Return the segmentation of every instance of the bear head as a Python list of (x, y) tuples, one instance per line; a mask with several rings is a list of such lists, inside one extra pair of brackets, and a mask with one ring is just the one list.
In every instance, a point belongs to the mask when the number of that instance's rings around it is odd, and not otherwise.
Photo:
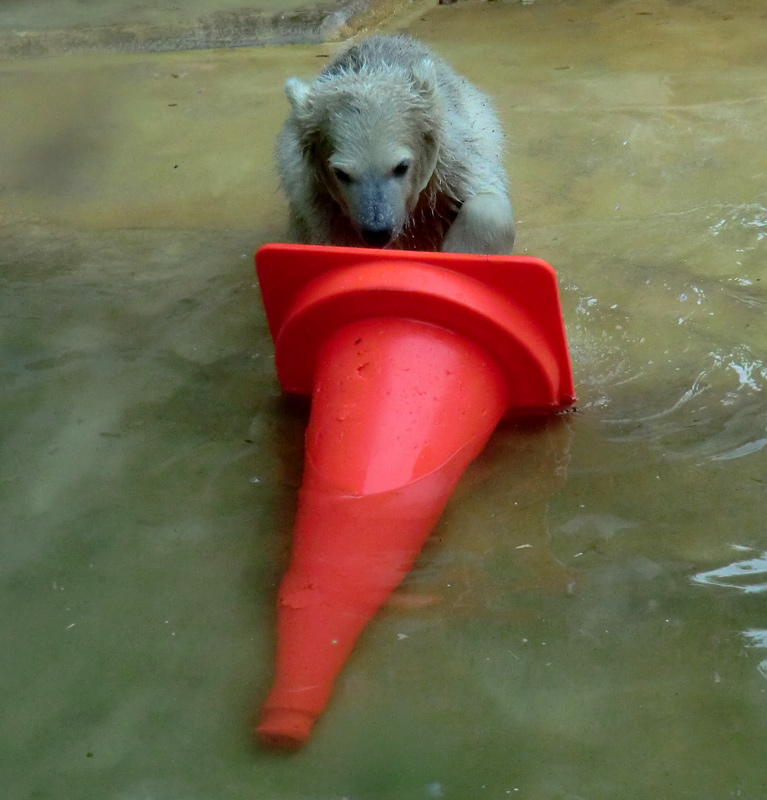
[(310, 85), (294, 78), (287, 81), (285, 89), (290, 103), (304, 162), (326, 197), (318, 199), (335, 203), (365, 244), (374, 247), (385, 247), (401, 234), (422, 193), (432, 180), (438, 160), (442, 125), (442, 104), (432, 60), (426, 59), (411, 67), (345, 70), (322, 75)]

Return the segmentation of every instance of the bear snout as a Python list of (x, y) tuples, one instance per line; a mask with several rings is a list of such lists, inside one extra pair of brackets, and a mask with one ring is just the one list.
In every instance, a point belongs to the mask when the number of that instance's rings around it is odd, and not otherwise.
[(400, 181), (383, 179), (376, 177), (363, 178), (350, 198), (351, 215), (365, 244), (372, 247), (383, 247), (391, 241), (402, 226), (399, 210), (403, 205), (402, 187)]

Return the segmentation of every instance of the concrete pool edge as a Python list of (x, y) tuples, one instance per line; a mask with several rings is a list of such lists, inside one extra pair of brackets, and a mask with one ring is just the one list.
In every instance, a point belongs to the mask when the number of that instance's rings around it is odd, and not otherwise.
[(156, 52), (319, 43), (341, 41), (376, 25), (413, 4), (408, 0), (332, 0), (328, 2), (297, 4), (261, 0), (257, 7), (221, 10), (196, 16), (177, 16), (164, 19), (131, 18), (129, 14), (122, 18), (93, 24), (87, 22), (70, 26), (42, 25), (21, 15), (18, 19), (4, 20), (0, 16), (0, 60), (54, 56), (88, 52)]

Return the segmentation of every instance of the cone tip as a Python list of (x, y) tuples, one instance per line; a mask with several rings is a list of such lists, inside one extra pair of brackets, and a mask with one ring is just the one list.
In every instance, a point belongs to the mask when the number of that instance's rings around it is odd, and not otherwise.
[(260, 722), (256, 730), (256, 734), (260, 743), (268, 748), (287, 750), (297, 750), (305, 743), (309, 736), (316, 717), (308, 712), (294, 709), (276, 708), (263, 709)]

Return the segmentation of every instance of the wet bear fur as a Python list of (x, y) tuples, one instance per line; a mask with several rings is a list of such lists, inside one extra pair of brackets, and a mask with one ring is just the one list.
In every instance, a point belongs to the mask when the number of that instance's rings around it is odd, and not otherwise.
[(475, 253), (511, 253), (515, 232), (502, 158), (505, 138), (489, 98), (420, 43), (407, 36), (376, 35), (360, 41), (330, 61), (312, 84), (289, 78), (285, 87), (291, 110), (277, 141), (277, 165), (289, 203), (291, 239), (302, 243)]

